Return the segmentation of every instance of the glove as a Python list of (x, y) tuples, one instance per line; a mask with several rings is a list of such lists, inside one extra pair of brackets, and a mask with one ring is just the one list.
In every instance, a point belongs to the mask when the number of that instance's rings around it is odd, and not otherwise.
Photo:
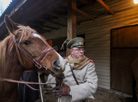
[(63, 81), (63, 78), (57, 77), (56, 78), (56, 85), (61, 85)]
[(63, 86), (59, 87), (55, 87), (53, 90), (54, 95), (57, 97), (65, 96), (69, 95), (70, 91), (70, 87), (68, 85), (64, 84)]
[(65, 79), (64, 74), (60, 74), (62, 75), (56, 77), (56, 86), (61, 85), (63, 81), (64, 77)]

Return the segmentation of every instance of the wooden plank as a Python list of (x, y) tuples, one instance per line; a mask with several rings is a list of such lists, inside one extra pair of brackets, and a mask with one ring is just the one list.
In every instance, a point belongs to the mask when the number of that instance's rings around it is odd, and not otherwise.
[(137, 34), (138, 30), (137, 31), (138, 26), (133, 26), (129, 27), (125, 27), (117, 29), (113, 29), (111, 33), (111, 42), (112, 42), (111, 46), (112, 50), (111, 55), (111, 79), (112, 85), (111, 83), (113, 89), (128, 93), (132, 93), (133, 84), (131, 83), (133, 82), (132, 77), (132, 72), (131, 65), (134, 59), (138, 57), (138, 51), (137, 47), (138, 42), (138, 38)]
[(131, 26), (129, 27), (117, 29), (112, 30), (112, 47), (138, 47), (138, 35), (137, 34), (138, 30), (138, 26)]
[(130, 68), (131, 63), (135, 57), (135, 54), (138, 50), (123, 49), (112, 49), (112, 57), (111, 61), (112, 59), (111, 66), (111, 83), (112, 87), (111, 85), (112, 89), (113, 89), (124, 92), (128, 93), (132, 93), (132, 75), (131, 66)]

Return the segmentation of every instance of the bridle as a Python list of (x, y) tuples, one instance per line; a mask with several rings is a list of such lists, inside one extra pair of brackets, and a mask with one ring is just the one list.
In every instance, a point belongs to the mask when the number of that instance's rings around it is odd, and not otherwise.
[(41, 60), (46, 56), (48, 55), (46, 54), (52, 50), (55, 50), (51, 47), (48, 47), (44, 49), (44, 54), (38, 59), (40, 60), (34, 60), (36, 59), (32, 58), (33, 57), (29, 55), (21, 46), (15, 39), (15, 37), (13, 37), (13, 41), (15, 45), (16, 50), (18, 58), (22, 66), (23, 65), (24, 65), (22, 60), (21, 57), (19, 50), (33, 63), (33, 64), (39, 69), (43, 68), (47, 70), (50, 69), (40, 64)]
[[(23, 62), (21, 58), (20, 52), (18, 51), (21, 51), (34, 65), (39, 69), (45, 68), (43, 69), (48, 70), (52, 71), (50, 69), (40, 64), (41, 60), (46, 56), (47, 56), (47, 53), (55, 49), (51, 48), (53, 47), (48, 47), (43, 50), (43, 55), (38, 59), (40, 60), (35, 60), (32, 56), (28, 54), (20, 44), (21, 43), (18, 43), (15, 39), (15, 37), (12, 37), (13, 41), (14, 42), (17, 54), (17, 56), (22, 66), (24, 66)], [(10, 79), (4, 78), (0, 78), (0, 81), (5, 81), (15, 83), (27, 84), (26, 85), (33, 90), (39, 90), (37, 89), (32, 88), (29, 84), (37, 84), (41, 85), (52, 84), (57, 84), (55, 83), (39, 83), (41, 82), (37, 83), (39, 82), (33, 82), (21, 81)]]
[[(46, 54), (52, 50), (55, 50), (51, 47), (48, 47), (43, 50), (44, 53), (43, 54), (39, 59), (40, 60), (36, 60), (23, 49), (23, 47), (21, 47), (20, 43), (18, 43), (15, 39), (15, 37), (12, 37), (11, 40), (13, 39), (13, 43), (15, 44), (16, 52), (17, 52), (17, 56), (22, 66), (24, 66), (23, 62), (21, 58), (20, 52), (18, 51), (21, 51), (34, 65), (39, 69), (45, 68), (43, 69), (48, 70), (50, 69), (40, 64), (41, 60), (46, 56), (48, 55)], [(42, 83), (38, 82), (40, 83), (36, 82), (33, 82), (21, 81), (10, 79), (4, 78), (0, 78), (0, 81), (5, 81), (15, 83), (17, 83), (24, 84), (29, 85), (27, 86), (34, 90), (38, 90), (37, 89), (33, 89), (30, 85), (27, 84), (37, 84), (41, 85), (52, 84), (57, 84), (55, 83)]]

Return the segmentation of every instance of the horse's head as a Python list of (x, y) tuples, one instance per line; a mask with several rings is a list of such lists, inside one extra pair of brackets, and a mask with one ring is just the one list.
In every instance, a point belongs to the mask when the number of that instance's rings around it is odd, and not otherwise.
[(7, 16), (5, 16), (5, 23), (9, 33), (13, 36), (12, 39), (13, 39), (16, 50), (17, 56), (19, 60), (19, 61), (24, 68), (30, 70), (33, 68), (39, 68), (37, 69), (46, 68), (44, 69), (48, 68), (52, 74), (58, 75), (61, 74), (62, 70), (61, 68), (62, 64), (61, 62), (62, 58), (47, 42), (45, 38), (40, 35), (34, 30), (28, 26), (17, 25)]

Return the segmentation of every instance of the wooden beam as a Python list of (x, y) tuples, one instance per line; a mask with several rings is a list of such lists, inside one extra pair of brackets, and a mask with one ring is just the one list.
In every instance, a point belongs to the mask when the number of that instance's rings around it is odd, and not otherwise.
[[(67, 0), (68, 4), (68, 9), (67, 14), (68, 12), (67, 21), (67, 40), (71, 40), (72, 38), (76, 37), (76, 25), (77, 19), (76, 18), (76, 14), (73, 10), (73, 8), (76, 8), (76, 0)], [(66, 53), (68, 56), (70, 54), (69, 49), (68, 49)]]
[(68, 11), (67, 24), (67, 36), (68, 40), (70, 40), (75, 37), (76, 37), (76, 23), (77, 19), (76, 21), (76, 15), (74, 11), (73, 12), (73, 8), (76, 8), (76, 0), (68, 0)]
[(94, 20), (94, 17), (88, 14), (81, 10), (77, 8), (73, 8), (74, 11), (79, 13), (89, 18), (90, 19)]
[[(89, 18), (90, 19), (94, 20), (95, 18), (92, 16), (81, 10), (76, 7), (73, 6), (72, 9), (74, 12), (79, 13)], [(70, 5), (64, 4), (65, 7), (68, 6)]]
[(116, 13), (113, 11), (112, 10), (108, 5), (103, 2), (103, 0), (97, 0), (100, 4), (104, 6), (110, 13), (114, 15)]

